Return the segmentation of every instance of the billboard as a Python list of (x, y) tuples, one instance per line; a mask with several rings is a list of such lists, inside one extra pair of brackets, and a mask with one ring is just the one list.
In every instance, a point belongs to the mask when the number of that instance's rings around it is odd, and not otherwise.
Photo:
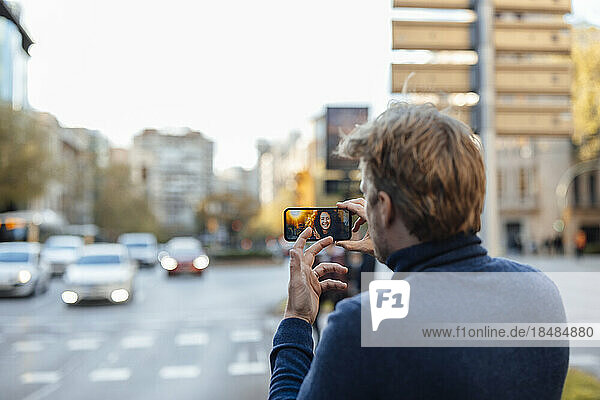
[(327, 153), (326, 164), (326, 169), (345, 170), (350, 170), (358, 168), (358, 161), (349, 160), (338, 157), (334, 155), (340, 140), (340, 134), (348, 134), (358, 125), (365, 123), (368, 119), (368, 107), (327, 107), (326, 118), (326, 149)]

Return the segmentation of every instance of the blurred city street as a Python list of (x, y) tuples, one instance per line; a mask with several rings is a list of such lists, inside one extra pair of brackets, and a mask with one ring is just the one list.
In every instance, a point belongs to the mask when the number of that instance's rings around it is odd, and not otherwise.
[(273, 333), (279, 320), (274, 311), (286, 293), (288, 272), (284, 266), (242, 266), (217, 266), (201, 276), (185, 276), (169, 277), (161, 267), (140, 270), (136, 276), (134, 297), (131, 302), (120, 306), (102, 303), (67, 306), (59, 298), (64, 285), (61, 279), (53, 279), (49, 291), (43, 295), (24, 299), (0, 298), (2, 323), (0, 329), (0, 384), (3, 388), (2, 399), (84, 398), (89, 399), (123, 398), (140, 399), (191, 398), (226, 399), (240, 398), (257, 399), (266, 397), (269, 375), (268, 357)]

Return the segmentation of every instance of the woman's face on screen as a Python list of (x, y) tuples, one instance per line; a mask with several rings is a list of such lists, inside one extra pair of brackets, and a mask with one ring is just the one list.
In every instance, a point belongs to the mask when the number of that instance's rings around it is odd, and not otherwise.
[(322, 212), (320, 216), (320, 225), (324, 230), (328, 230), (331, 224), (331, 219), (330, 215), (326, 212)]

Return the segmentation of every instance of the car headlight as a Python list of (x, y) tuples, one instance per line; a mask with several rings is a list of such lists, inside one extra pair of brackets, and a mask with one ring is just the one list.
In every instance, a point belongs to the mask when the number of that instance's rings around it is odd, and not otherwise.
[(167, 270), (173, 270), (178, 266), (177, 261), (173, 258), (168, 256), (164, 256), (160, 261), (162, 267)]
[(31, 272), (30, 272), (27, 270), (20, 270), (18, 274), (18, 282), (24, 284), (30, 281), (32, 277)]
[(201, 255), (193, 260), (193, 266), (197, 269), (205, 269), (209, 264), (209, 260), (208, 256), (204, 255)]
[(129, 297), (129, 292), (125, 289), (116, 289), (111, 292), (110, 297), (112, 301), (117, 303), (126, 301)]
[(73, 304), (77, 302), (78, 298), (78, 294), (72, 291), (64, 291), (61, 295), (61, 297), (64, 303), (69, 304)]

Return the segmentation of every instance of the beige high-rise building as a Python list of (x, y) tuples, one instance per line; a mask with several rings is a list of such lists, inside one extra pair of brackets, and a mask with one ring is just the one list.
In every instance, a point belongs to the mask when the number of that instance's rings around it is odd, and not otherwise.
[(196, 214), (198, 203), (213, 190), (213, 161), (214, 143), (199, 132), (188, 130), (181, 134), (170, 134), (151, 129), (147, 129), (134, 137), (134, 143), (131, 153), (132, 176), (134, 183), (142, 185), (148, 198), (151, 209), (161, 225), (169, 229), (190, 233), (196, 230)]

